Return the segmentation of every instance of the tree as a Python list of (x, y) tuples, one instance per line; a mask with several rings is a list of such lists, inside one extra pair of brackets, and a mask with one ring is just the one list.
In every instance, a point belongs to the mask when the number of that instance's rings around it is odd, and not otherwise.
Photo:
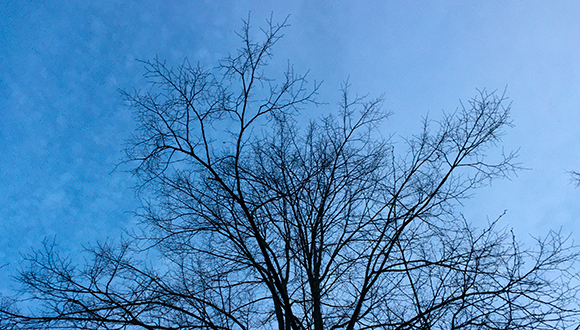
[(500, 154), (494, 162), (487, 157), (511, 123), (506, 96), (481, 90), (471, 101), (438, 121), (425, 120), (420, 134), (404, 140), (404, 153), (392, 139), (381, 137), (382, 123), (390, 114), (382, 110), (383, 98), (352, 97), (345, 82), (337, 112), (303, 124), (297, 117), (307, 106), (315, 106), (318, 87), (288, 67), (281, 80), (274, 80), (266, 67), (285, 24), (268, 23), (260, 43), (252, 41), (247, 21), (240, 34), (243, 43), (237, 54), (224, 59), (215, 71), (185, 63), (173, 69), (157, 59), (145, 63), (151, 90), (125, 95), (135, 109), (140, 127), (128, 151), (129, 160), (134, 161), (143, 192), (149, 192), (141, 218), (141, 229), (121, 244), (103, 243), (89, 249), (91, 257), (84, 267), (77, 266), (50, 245), (28, 257), (28, 266), (18, 275), (27, 297), (40, 305), (36, 312), (20, 312), (10, 300), (0, 309), (5, 328), (154, 329), (374, 329), (554, 329), (578, 325), (576, 276), (572, 267), (579, 252), (556, 232), (537, 240), (537, 250), (523, 250), (510, 232), (497, 228), (497, 220), (480, 230), (472, 226), (457, 209), (477, 188), (517, 170), (514, 153)]
[(569, 172), (569, 173), (571, 176), (571, 182), (577, 186), (580, 186), (580, 172), (574, 171)]

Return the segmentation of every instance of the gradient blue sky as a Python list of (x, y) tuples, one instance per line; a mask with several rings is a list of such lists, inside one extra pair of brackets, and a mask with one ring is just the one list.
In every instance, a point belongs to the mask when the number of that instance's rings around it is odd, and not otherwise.
[(522, 165), (531, 169), (508, 181), (495, 182), (492, 187), (479, 190), (462, 211), (475, 223), (493, 219), (507, 209), (502, 226), (512, 227), (521, 239), (546, 233), (550, 229), (561, 229), (580, 242), (580, 190), (570, 184), (567, 170), (580, 170), (580, 1), (288, 1), (284, 3), (260, 1), (47, 1), (3, 0), (0, 4), (0, 263), (10, 263), (0, 270), (0, 289), (8, 288), (7, 276), (19, 265), (19, 254), (28, 252), (45, 238), (57, 240), (65, 251), (76, 253), (84, 243), (119, 235), (122, 229), (132, 225), (138, 202), (132, 189), (135, 182), (128, 173), (113, 169), (122, 156), (122, 149), (134, 126), (131, 111), (124, 103), (117, 89), (145, 88), (142, 65), (135, 60), (157, 57), (178, 65), (184, 57), (209, 66), (236, 49), (238, 40), (234, 33), (250, 12), (256, 28), (273, 12), (275, 21), (291, 15), (284, 39), (275, 49), (277, 65), (289, 59), (298, 71), (310, 70), (310, 78), (324, 81), (319, 101), (337, 102), (339, 84), (349, 76), (355, 92), (377, 96), (385, 92), (385, 108), (395, 113), (385, 125), (385, 133), (406, 136), (419, 130), (421, 117), (457, 109), (460, 99), (466, 100), (476, 94), (476, 88), (508, 89), (515, 127), (505, 135), (503, 146), (507, 150), (520, 148)]

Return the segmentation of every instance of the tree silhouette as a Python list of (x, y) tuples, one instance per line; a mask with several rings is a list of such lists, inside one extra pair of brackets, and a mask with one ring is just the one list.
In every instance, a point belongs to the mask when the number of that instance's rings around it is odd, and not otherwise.
[(569, 172), (569, 173), (571, 176), (571, 182), (577, 186), (580, 187), (580, 172), (574, 171)]
[(211, 71), (187, 62), (173, 69), (157, 59), (145, 63), (151, 88), (146, 92), (125, 93), (135, 110), (140, 127), (127, 153), (147, 197), (139, 231), (121, 245), (102, 243), (88, 250), (91, 256), (85, 266), (77, 266), (50, 245), (30, 256), (18, 279), (24, 286), (24, 298), (33, 300), (38, 308), (27, 313), (17, 309), (17, 302), (6, 300), (1, 309), (3, 328), (156, 329), (294, 329), (552, 329), (578, 326), (576, 275), (572, 267), (579, 254), (558, 232), (537, 240), (536, 250), (522, 249), (510, 232), (496, 227), (497, 220), (482, 229), (475, 228), (458, 211), (461, 201), (471, 196), (473, 190), (517, 170), (514, 153), (502, 154), (494, 161), (488, 157), (511, 122), (506, 96), (481, 90), (476, 97), (439, 121), (424, 120), (422, 131), (398, 144), (380, 133), (389, 114), (382, 110), (383, 98), (351, 97), (348, 82), (342, 86), (342, 98), (336, 112), (304, 123), (299, 114), (316, 105), (317, 84), (309, 85), (305, 75), (296, 75), (291, 66), (276, 80), (266, 66), (286, 24), (268, 22), (261, 43), (250, 39), (250, 25), (246, 21), (240, 34), (242, 47)]

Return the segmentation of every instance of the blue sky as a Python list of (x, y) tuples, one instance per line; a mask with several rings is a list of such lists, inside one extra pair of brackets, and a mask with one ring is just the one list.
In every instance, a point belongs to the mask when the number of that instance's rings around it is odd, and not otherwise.
[(476, 88), (508, 90), (515, 127), (507, 132), (502, 146), (507, 150), (520, 148), (520, 161), (528, 170), (509, 180), (494, 182), (491, 187), (480, 189), (462, 210), (471, 222), (484, 222), (508, 211), (501, 224), (512, 228), (521, 239), (560, 229), (580, 242), (580, 189), (570, 184), (567, 171), (580, 169), (580, 1), (289, 1), (284, 2), (242, 1), (46, 1), (5, 0), (0, 3), (0, 213), (0, 264), (10, 263), (0, 271), (0, 289), (7, 287), (5, 279), (18, 265), (21, 253), (28, 252), (45, 238), (58, 241), (65, 251), (76, 253), (82, 245), (100, 239), (117, 237), (135, 221), (133, 213), (139, 205), (132, 188), (136, 182), (122, 168), (113, 172), (134, 126), (131, 111), (120, 97), (119, 89), (146, 88), (141, 61), (158, 57), (176, 65), (185, 58), (211, 66), (236, 49), (238, 40), (235, 34), (250, 11), (253, 27), (262, 26), (272, 12), (277, 21), (289, 15), (290, 26), (276, 49), (273, 65), (285, 65), (288, 58), (298, 71), (310, 70), (310, 78), (324, 81), (319, 100), (329, 102), (327, 107), (308, 109), (313, 114), (324, 111), (338, 101), (340, 83), (349, 76), (355, 92), (375, 96), (385, 93), (385, 108), (395, 113), (384, 127), (385, 135), (407, 136), (419, 130), (422, 116), (438, 117), (442, 110), (452, 111), (476, 93)]

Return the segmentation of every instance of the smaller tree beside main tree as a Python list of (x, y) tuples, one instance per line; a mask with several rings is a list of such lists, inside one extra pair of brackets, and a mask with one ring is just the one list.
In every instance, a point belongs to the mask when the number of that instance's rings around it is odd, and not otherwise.
[(481, 229), (474, 228), (457, 209), (476, 189), (517, 170), (513, 152), (489, 160), (506, 127), (510, 127), (509, 108), (504, 95), (480, 91), (476, 97), (436, 122), (425, 120), (421, 132), (397, 144), (382, 135), (383, 122), (389, 115), (382, 109), (383, 99), (354, 98), (343, 84), (341, 101), (335, 112), (306, 123), (297, 116), (316, 104), (317, 87), (289, 68), (277, 79), (266, 66), (286, 24), (268, 23), (260, 43), (250, 39), (250, 25), (246, 21), (240, 34), (242, 47), (212, 71), (187, 63), (172, 69), (159, 60), (145, 62), (151, 89), (126, 95), (133, 107), (140, 127), (127, 153), (147, 197), (140, 226), (131, 239), (119, 244), (100, 244), (90, 250), (87, 265), (75, 265), (49, 245), (29, 257), (18, 278), (23, 287), (23, 299), (32, 300), (33, 311), (19, 310), (18, 299), (4, 299), (0, 311), (0, 325), (5, 329), (277, 329), (281, 330), (366, 329), (573, 329), (579, 327), (577, 277), (573, 267), (579, 252), (556, 232), (538, 240), (535, 250), (522, 249), (509, 231), (496, 228), (496, 221)]

